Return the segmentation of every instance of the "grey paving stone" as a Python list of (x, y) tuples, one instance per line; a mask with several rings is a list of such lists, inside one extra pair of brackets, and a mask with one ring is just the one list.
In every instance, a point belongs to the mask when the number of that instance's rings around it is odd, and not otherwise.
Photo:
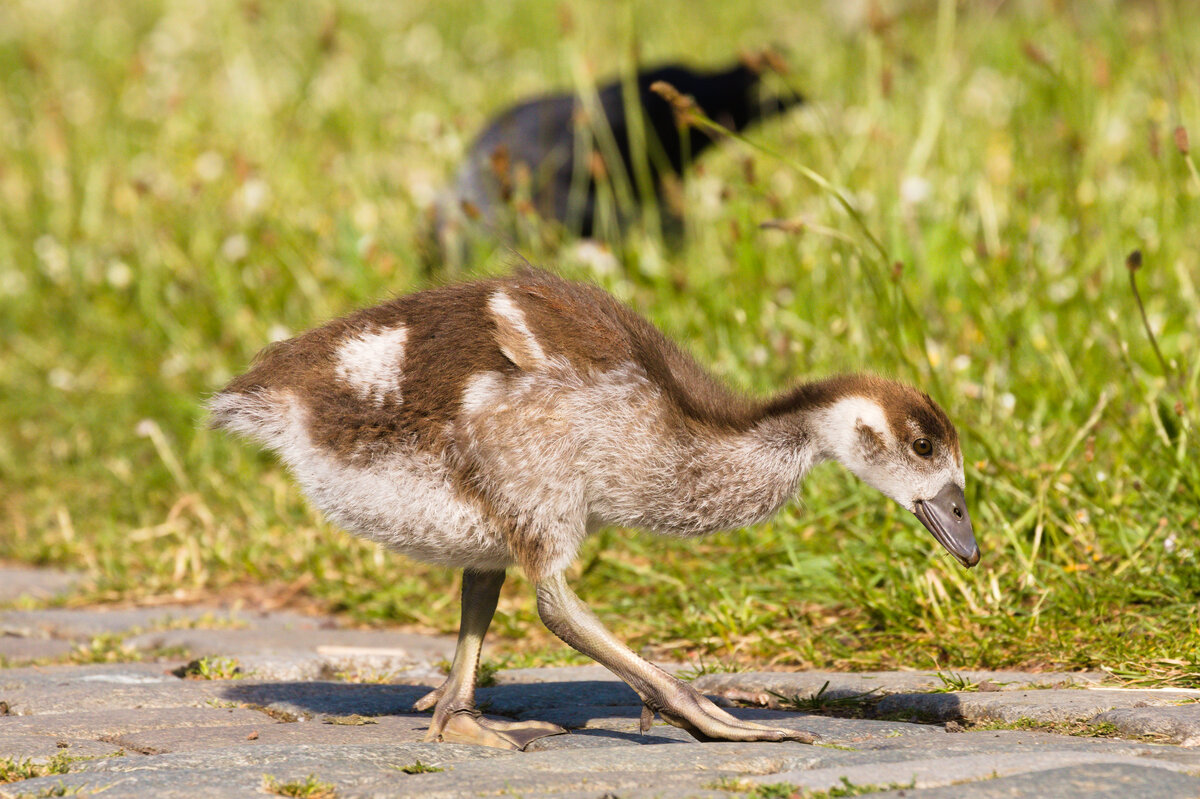
[[(240, 673), (253, 679), (288, 681), (337, 680), (410, 683), (441, 683), (446, 674), (432, 664), (445, 659), (437, 657), (431, 660), (428, 653), (414, 655), (411, 650), (380, 647), (344, 646), (327, 646), (321, 645), (312, 650), (272, 650), (267, 653), (227, 653), (221, 656), (233, 657), (237, 661)], [(434, 651), (434, 656), (442, 653)]]
[[(901, 693), (924, 692), (946, 688), (946, 684), (936, 672), (924, 671), (900, 672), (869, 672), (851, 673), (814, 671), (810, 672), (751, 672), (705, 674), (693, 681), (694, 687), (706, 694), (714, 694), (745, 703), (773, 707), (781, 704), (778, 695), (807, 697), (825, 689), (825, 695), (832, 699), (871, 692), (879, 696)], [(951, 672), (964, 679), (976, 683), (988, 682), (998, 691), (1020, 690), (1028, 686), (1085, 686), (1099, 683), (1106, 675), (1101, 672), (1058, 672), (1036, 673), (1005, 671), (970, 671)]]
[[(453, 658), (453, 648), (449, 640), (438, 637), (434, 646), (421, 650), (381, 646), (354, 646), (318, 645), (315, 652), (323, 661), (325, 670), (333, 679), (353, 681), (432, 684), (439, 684), (447, 677), (440, 664)], [(415, 650), (420, 656), (415, 658), (412, 654)]]
[(509, 669), (500, 669), (494, 673), (493, 680), (496, 685), (533, 684), (550, 682), (561, 683), (576, 681), (609, 681), (618, 680), (613, 673), (598, 664), (587, 665)]
[[(249, 678), (258, 680), (292, 682), (330, 680), (334, 674), (324, 659), (314, 652), (298, 651), (287, 653), (255, 654), (248, 655), (242, 654), (233, 657), (237, 661), (239, 673)], [(211, 650), (189, 650), (194, 652)], [(223, 653), (217, 656), (230, 656)]]
[(550, 722), (571, 729), (591, 728), (600, 729), (614, 729), (636, 725), (640, 722), (641, 705), (571, 705), (563, 707), (540, 708), (514, 713), (517, 720), (537, 720)]
[[(620, 790), (619, 799), (732, 799), (738, 795), (725, 790), (709, 787), (716, 781), (710, 776), (699, 780), (686, 780), (681, 784), (663, 785), (661, 781), (654, 787), (633, 787)], [(554, 799), (603, 799), (604, 793), (595, 791), (575, 790), (554, 794)]]
[(1026, 691), (980, 692), (917, 694), (896, 694), (884, 697), (874, 708), (876, 715), (911, 713), (923, 719), (941, 720), (962, 719), (974, 721), (996, 721), (1010, 723), (1025, 719), (1051, 723), (1087, 721), (1110, 709), (1170, 705), (1180, 701), (1179, 693), (1147, 690), (1143, 691), (1046, 689)]
[(59, 570), (16, 566), (0, 566), (0, 602), (9, 602), (24, 597), (36, 599), (50, 599), (70, 591), (81, 580), (80, 575)]
[(199, 655), (239, 655), (306, 652), (322, 654), (332, 665), (360, 663), (390, 668), (413, 666), (443, 659), (453, 654), (455, 639), (449, 636), (429, 636), (390, 630), (342, 629), (336, 617), (303, 615), (286, 611), (259, 613), (230, 608), (195, 606), (171, 606), (147, 608), (113, 609), (108, 608), (20, 610), (0, 611), (0, 633), (27, 638), (55, 638), (81, 640), (104, 633), (131, 634), (126, 644), (136, 649), (181, 648)]
[(415, 701), (430, 691), (433, 685), (392, 685), (311, 681), (303, 682), (282, 682), (246, 680), (181, 680), (171, 673), (171, 668), (182, 664), (129, 663), (82, 666), (61, 665), (0, 670), (0, 701), (6, 702), (13, 714), (63, 713), (80, 708), (198, 707), (217, 702), (232, 702), (262, 705), (297, 714), (378, 715), (408, 712)]
[(1179, 763), (1187, 766), (1191, 773), (1200, 776), (1200, 749), (1193, 747), (1180, 747), (1172, 745), (1163, 745), (1143, 754), (1145, 757), (1158, 760), (1163, 760), (1175, 763)]
[(1200, 747), (1200, 703), (1194, 702), (1189, 704), (1170, 707), (1126, 708), (1109, 710), (1092, 719), (1092, 723), (1112, 723), (1123, 734), (1134, 736), (1157, 736), (1186, 747)]
[[(517, 763), (522, 771), (544, 773), (597, 774), (611, 772), (689, 772), (694, 771), (760, 774), (803, 768), (846, 754), (841, 751), (792, 742), (772, 743), (691, 743), (667, 746), (618, 747), (581, 750), (563, 758), (552, 751), (522, 753)], [(460, 776), (479, 770), (481, 764), (465, 763), (456, 765), (455, 772)]]
[(618, 730), (600, 727), (572, 730), (568, 734), (551, 736), (536, 740), (527, 746), (526, 752), (534, 752), (629, 746), (639, 746), (695, 743), (694, 739), (684, 731), (664, 725), (656, 725), (643, 736), (636, 725)]
[[(693, 742), (674, 745), (609, 748), (578, 748), (567, 757), (545, 760), (556, 753), (551, 751), (528, 754), (519, 762), (541, 777), (552, 774), (572, 775), (565, 783), (573, 786), (565, 795), (580, 795), (577, 788), (585, 782), (597, 790), (619, 792), (621, 796), (634, 791), (656, 791), (665, 796), (707, 795), (711, 785), (723, 778), (736, 778), (818, 767), (861, 755), (857, 753), (793, 743), (699, 744)], [(461, 786), (482, 791), (489, 785), (473, 764), (455, 767), (454, 777)], [(522, 790), (550, 792), (548, 783), (515, 781), (524, 776), (525, 768), (504, 782), (518, 792)], [(434, 792), (438, 787), (433, 780), (422, 788)], [(553, 792), (557, 795), (563, 789), (557, 786)]]
[[(161, 762), (152, 768), (94, 771), (28, 781), (4, 787), (31, 793), (61, 785), (105, 788), (105, 797), (155, 796), (170, 799), (192, 797), (201, 785), (206, 797), (246, 796), (260, 793), (264, 772), (288, 782), (311, 774), (336, 786), (340, 797), (419, 796), (429, 799), (487, 795), (554, 796), (563, 799), (598, 797), (610, 792), (631, 799), (637, 797), (730, 796), (712, 787), (722, 778), (749, 780), (751, 772), (735, 769), (680, 770), (668, 768), (624, 768), (604, 771), (590, 768), (593, 760), (610, 754), (602, 750), (573, 752), (571, 758), (550, 752), (504, 760), (442, 762), (446, 772), (406, 775), (396, 767), (427, 758), (409, 751), (389, 759), (362, 755), (362, 747), (336, 747), (322, 755), (292, 747), (270, 747), (269, 758), (205, 764), (170, 755), (140, 760)], [(1158, 768), (1124, 763), (1089, 763), (1082, 766), (1055, 768), (942, 788), (905, 790), (881, 795), (897, 797), (1039, 797), (1050, 796), (1074, 799), (1085, 797), (1176, 797), (1194, 795), (1200, 780)], [(561, 769), (540, 769), (534, 758), (553, 755)], [(757, 778), (765, 785), (780, 781), (785, 771)], [(755, 761), (751, 767), (770, 765)]]
[(443, 682), (447, 675), (443, 669), (434, 665), (413, 667), (394, 671), (378, 671), (372, 665), (360, 663), (351, 668), (343, 668), (335, 679), (353, 682), (370, 682), (403, 685), (437, 686)]
[[(926, 773), (936, 776), (958, 764), (967, 770), (978, 766), (986, 771), (988, 757), (997, 763), (1004, 762), (1019, 770), (1024, 763), (1037, 764), (1031, 757), (1053, 755), (1063, 762), (1137, 762), (1178, 771), (1189, 772), (1200, 770), (1200, 752), (1168, 746), (1116, 739), (1101, 739), (1032, 732), (997, 731), (950, 734), (933, 727), (931, 731), (930, 735), (887, 737), (865, 739), (849, 746), (837, 745), (833, 748), (816, 746), (811, 760), (800, 767), (807, 773), (825, 769), (813, 782), (829, 777), (829, 785), (840, 785), (840, 776), (853, 776), (852, 781), (861, 784), (876, 784), (867, 779), (883, 774), (905, 774), (904, 780), (892, 779), (883, 782), (907, 782), (916, 773)], [(932, 760), (946, 760), (946, 770), (941, 765), (921, 766)], [(777, 781), (787, 781), (775, 774)]]
[(392, 666), (409, 666), (442, 660), (452, 656), (455, 642), (448, 636), (435, 637), (388, 631), (326, 629), (310, 622), (302, 626), (288, 626), (269, 620), (256, 620), (249, 629), (179, 629), (155, 631), (132, 637), (126, 644), (142, 649), (180, 647), (194, 654), (232, 656), (308, 653), (317, 654), (322, 650), (344, 651), (373, 650), (387, 655), (375, 655), (376, 659), (386, 658)]
[(471, 760), (493, 760), (513, 757), (513, 753), (481, 747), (421, 743), (389, 745), (334, 745), (330, 746), (278, 745), (240, 748), (234, 751), (212, 751), (139, 757), (127, 757), (78, 762), (71, 773), (0, 786), (0, 797), (16, 796), (22, 793), (35, 794), (61, 786), (103, 792), (104, 799), (153, 796), (157, 799), (193, 799), (200, 791), (206, 799), (262, 795), (263, 775), (269, 774), (285, 782), (305, 779), (310, 774), (337, 786), (339, 797), (407, 795), (404, 787), (413, 777), (435, 775), (407, 775), (399, 769), (418, 761), (443, 768)]
[[(732, 795), (713, 791), (708, 787), (725, 775), (699, 771), (626, 770), (607, 772), (542, 772), (522, 770), (508, 773), (493, 769), (463, 773), (462, 767), (456, 767), (450, 774), (413, 774), (401, 784), (373, 781), (343, 794), (348, 799), (363, 797), (418, 796), (424, 799), (460, 799), (464, 797), (557, 797), (570, 796), (591, 799), (640, 796), (667, 799), (678, 797), (717, 796), (727, 799)], [(571, 753), (571, 758), (563, 758), (562, 753), (553, 753), (564, 759), (575, 758), (589, 752), (606, 751), (581, 749)]]
[(935, 799), (962, 799), (966, 794), (974, 799), (1040, 799), (1045, 796), (1060, 799), (1176, 799), (1200, 796), (1200, 778), (1161, 769), (1126, 763), (1081, 765), (1045, 770), (971, 783), (967, 794), (965, 786), (957, 785), (922, 790), (909, 789), (873, 794), (876, 798)]
[(219, 726), (272, 723), (272, 719), (255, 710), (238, 708), (191, 707), (85, 710), (48, 714), (0, 718), (0, 747), (7, 735), (40, 735), (58, 739), (63, 738), (99, 740), (142, 731), (163, 728), (187, 728), (192, 729)]
[(571, 730), (571, 734), (548, 737), (535, 741), (525, 751), (542, 751), (610, 746), (631, 746), (682, 743), (694, 743), (695, 739), (682, 730), (658, 721), (644, 735), (640, 730), (640, 706), (597, 706), (542, 709), (521, 714), (517, 717), (522, 720), (536, 719), (552, 722)]
[(487, 710), (501, 715), (512, 716), (535, 709), (565, 707), (583, 704), (591, 706), (606, 705), (640, 705), (640, 700), (634, 691), (616, 678), (607, 680), (588, 680), (502, 685), (479, 689), (476, 694), (479, 705)]
[(867, 719), (849, 719), (809, 714), (750, 708), (732, 708), (727, 711), (744, 720), (810, 731), (819, 736), (819, 743), (859, 748), (864, 744), (875, 741), (895, 742), (901, 739), (917, 738), (925, 742), (931, 735), (941, 742), (946, 734), (943, 728), (929, 725), (894, 721)]
[(52, 736), (39, 734), (7, 732), (0, 721), (0, 759), (9, 758), (17, 759), (38, 758), (47, 758), (63, 753), (72, 756), (88, 757), (107, 756), (114, 754), (120, 747), (111, 743), (65, 736)]
[(26, 637), (11, 635), (0, 635), (0, 659), (13, 664), (18, 664), (40, 659), (57, 658), (67, 655), (74, 649), (75, 645), (72, 641), (59, 639), (34, 637)]
[(83, 707), (93, 709), (106, 708), (199, 706), (219, 695), (219, 683), (203, 681), (183, 681), (171, 674), (171, 669), (182, 663), (116, 663), (75, 666), (61, 665), (21, 667), (0, 671), (0, 700), (7, 701), (13, 714), (69, 712)]
[(12, 610), (0, 612), (0, 631), (29, 636), (44, 636), (77, 639), (85, 638), (105, 633), (125, 633), (137, 629), (147, 629), (185, 620), (196, 621), (213, 616), (230, 624), (230, 612), (198, 607), (173, 607), (169, 608), (144, 608), (122, 609), (95, 608), (79, 609), (55, 608), (36, 610)]
[(1038, 731), (1000, 730), (977, 730), (959, 733), (945, 733), (940, 726), (921, 725), (940, 734), (933, 740), (917, 737), (900, 736), (864, 740), (854, 745), (856, 750), (867, 753), (867, 757), (877, 757), (871, 752), (898, 752), (901, 759), (928, 757), (931, 751), (944, 756), (1055, 750), (1095, 752), (1116, 756), (1133, 756), (1167, 760), (1193, 769), (1200, 769), (1200, 751), (1163, 744), (1117, 738), (1106, 738), (1068, 735)]
[(1178, 755), (1189, 751), (1172, 747), (1115, 739), (1098, 739), (1032, 732), (982, 731), (957, 734), (944, 733), (936, 739), (915, 737), (866, 741), (851, 750), (791, 772), (783, 771), (755, 779), (762, 784), (788, 783), (811, 790), (823, 790), (841, 786), (843, 778), (856, 785), (916, 784), (918, 788), (989, 778), (994, 774), (1002, 775), (1050, 769), (1077, 764), (1129, 764), (1191, 774), (1200, 768), (1200, 753), (1192, 752), (1184, 758)]
[(99, 773), (70, 773), (0, 785), (0, 799), (22, 799), (40, 796), (103, 796), (107, 799), (140, 799), (146, 797), (161, 799), (192, 799), (202, 792), (204, 799), (243, 799), (247, 797), (268, 795), (262, 790), (263, 775), (261, 770), (246, 769), (238, 771), (212, 769), (197, 770), (135, 772), (118, 775)]
[[(874, 719), (837, 718), (758, 707), (731, 709), (740, 718), (808, 730), (821, 736), (821, 747), (791, 743), (697, 744), (684, 731), (657, 722), (644, 736), (638, 728), (641, 707), (633, 691), (598, 666), (501, 672), (499, 685), (480, 690), (479, 698), (492, 714), (553, 721), (576, 729), (572, 734), (541, 739), (526, 753), (422, 743), (430, 715), (409, 712), (413, 703), (440, 681), (442, 675), (428, 668), (404, 671), (402, 679), (427, 679), (424, 685), (337, 682), (326, 680), (335, 658), (352, 667), (381, 668), (411, 661), (389, 632), (321, 629), (322, 621), (279, 614), (256, 619), (252, 630), (164, 630), (168, 633), (233, 633), (222, 640), (250, 648), (238, 656), (248, 670), (281, 675), (271, 680), (192, 681), (175, 678), (162, 663), (8, 669), (0, 673), (0, 699), (22, 716), (0, 717), (0, 755), (49, 756), (65, 741), (74, 755), (103, 755), (118, 745), (143, 754), (79, 762), (71, 774), (0, 787), (0, 794), (58, 786), (106, 788), (105, 796), (193, 796), (201, 785), (207, 799), (259, 793), (264, 772), (288, 781), (312, 774), (337, 786), (340, 797), (418, 795), (425, 799), (466, 795), (639, 796), (724, 796), (711, 786), (721, 777), (790, 783), (816, 789), (839, 786), (843, 776), (858, 784), (916, 781), (918, 791), (940, 790), (934, 786), (1000, 774), (1002, 779), (972, 783), (972, 788), (1017, 778), (1024, 772), (1067, 774), (1074, 768), (1126, 768), (1136, 784), (1165, 785), (1177, 773), (1200, 770), (1200, 750), (1117, 739), (1100, 739), (1018, 731), (947, 732), (940, 726)], [(883, 697), (881, 711), (998, 720), (1077, 721), (1117, 708), (1110, 720), (1131, 730), (1154, 723), (1185, 741), (1199, 705), (1172, 707), (1179, 693), (1015, 688), (959, 694), (901, 692)], [(786, 675), (787, 682), (715, 682), (740, 675), (706, 675), (695, 682), (705, 692), (797, 687), (800, 676), (823, 684), (828, 675)], [(874, 679), (886, 693), (914, 684), (911, 672), (898, 675), (851, 675), (825, 692), (861, 693)], [(374, 717), (376, 723), (350, 726), (320, 723), (323, 715)], [(408, 775), (398, 769), (419, 759), (447, 771)], [(442, 639), (412, 643), (412, 652), (434, 652)], [(265, 708), (271, 715), (244, 707), (224, 707), (228, 703)], [(280, 723), (279, 718), (308, 718), (302, 722)], [(38, 626), (34, 635), (53, 634)]]
[[(892, 740), (904, 736), (944, 735), (940, 727), (902, 722), (862, 719), (848, 719), (756, 708), (732, 708), (728, 711), (739, 719), (809, 731), (819, 735), (822, 743), (848, 745), (876, 739)], [(621, 734), (629, 743), (694, 742), (693, 738), (684, 731), (658, 721), (645, 737), (640, 734), (640, 706), (574, 706), (570, 707), (529, 710), (516, 716), (522, 720), (534, 719), (547, 721), (575, 730), (603, 730)], [(562, 747), (561, 740), (545, 739), (544, 748)]]
[(141, 707), (152, 708), (191, 706), (197, 707), (220, 698), (224, 688), (220, 682), (180, 680), (168, 673), (173, 664), (131, 663), (79, 666), (57, 665), (53, 666), (16, 668), (0, 671), (0, 701), (6, 702), (13, 714), (31, 714), (72, 712), (84, 708), (91, 710)]
[(352, 725), (327, 723), (321, 719), (292, 723), (278, 722), (259, 713), (260, 719), (248, 723), (226, 726), (161, 728), (129, 733), (111, 738), (112, 743), (147, 754), (156, 754), (278, 745), (310, 744), (320, 746), (356, 744), (379, 744), (422, 743), (431, 718), (425, 715), (385, 716), (368, 719), (368, 723)]
[[(1007, 753), (988, 753), (950, 757), (938, 756), (900, 761), (842, 765), (777, 773), (768, 776), (751, 778), (752, 783), (765, 784), (786, 783), (811, 790), (828, 790), (848, 782), (855, 785), (911, 785), (917, 788), (934, 787), (1067, 767), (1100, 764), (1106, 765), (1117, 764), (1164, 771), (1185, 773), (1185, 769), (1174, 764), (1156, 763), (1152, 766), (1143, 758), (1094, 752), (1054, 750)], [(1043, 795), (1056, 795), (1052, 792)]]
[(395, 766), (409, 765), (418, 760), (437, 767), (479, 761), (525, 757), (520, 753), (471, 745), (422, 743), (383, 744), (342, 744), (324, 745), (302, 744), (271, 744), (227, 750), (172, 753), (134, 759), (110, 758), (78, 763), (78, 770), (82, 772), (171, 771), (180, 769), (263, 767), (278, 767), (286, 769), (305, 769), (309, 772), (340, 768), (390, 769)]
[(0, 797), (37, 796), (42, 791), (94, 791), (109, 799), (192, 799), (200, 792), (207, 799), (237, 799), (265, 795), (264, 778), (267, 773), (283, 783), (304, 781), (309, 775), (335, 786), (339, 799), (376, 799), (419, 796), (425, 799), (460, 799), (464, 797), (521, 796), (572, 796), (598, 799), (606, 795), (619, 795), (623, 798), (640, 796), (660, 798), (710, 796), (728, 798), (729, 794), (707, 790), (699, 786), (712, 780), (711, 776), (673, 775), (665, 789), (662, 773), (621, 772), (614, 774), (576, 776), (572, 774), (505, 774), (501, 772), (472, 776), (466, 781), (440, 774), (404, 774), (396, 763), (389, 769), (369, 770), (332, 765), (309, 772), (286, 760), (268, 766), (109, 773), (71, 774), (0, 786)]
[(377, 716), (410, 713), (415, 701), (432, 689), (428, 686), (325, 682), (259, 682), (236, 680), (221, 683), (221, 698), (231, 701), (262, 706), (270, 709), (303, 717), (318, 715), (350, 715)]
[[(509, 669), (498, 670), (494, 675), (494, 680), (497, 685), (580, 682), (581, 681), (620, 681), (613, 673), (599, 664), (586, 665)], [(657, 662), (656, 665), (672, 674), (686, 668), (684, 664)]]
[[(242, 740), (182, 753), (108, 759), (79, 763), (80, 772), (64, 776), (66, 786), (107, 787), (105, 796), (192, 796), (201, 785), (207, 797), (253, 795), (266, 772), (288, 781), (312, 775), (336, 785), (340, 797), (418, 795), (427, 799), (479, 795), (598, 797), (607, 792), (627, 797), (723, 795), (711, 787), (720, 778), (755, 780), (764, 784), (780, 783), (840, 785), (842, 775), (859, 784), (883, 775), (883, 784), (918, 777), (918, 785), (934, 784), (955, 775), (966, 780), (995, 771), (1052, 769), (1063, 763), (1085, 764), (1090, 768), (1116, 763), (1169, 772), (1200, 768), (1200, 752), (1134, 742), (1067, 737), (1042, 733), (998, 732), (951, 734), (927, 725), (921, 734), (871, 738), (852, 750), (795, 744), (676, 743), (662, 746), (621, 746), (602, 740), (606, 730), (594, 729), (543, 740), (572, 742), (550, 751), (514, 753), (476, 747), (388, 742), (374, 745), (350, 744), (347, 737), (376, 726), (338, 728), (311, 722), (262, 726), (256, 743)], [(402, 732), (405, 722), (412, 732), (426, 720), (422, 715), (380, 720), (379, 732)], [(239, 735), (253, 724), (197, 729), (196, 737)], [(407, 775), (397, 770), (418, 760), (447, 770), (441, 772)], [(276, 733), (300, 736), (319, 743), (303, 745), (264, 739)], [(24, 792), (58, 785), (57, 778), (16, 784)], [(792, 715), (807, 722), (816, 717), (747, 709), (761, 719)], [(868, 720), (826, 719), (840, 724), (876, 727), (882, 723)], [(1170, 776), (1144, 775), (1139, 784), (1168, 784)], [(1187, 753), (1189, 760), (1152, 758), (1155, 752)]]
[[(621, 795), (651, 789), (658, 795), (690, 796), (707, 792), (704, 786), (726, 775), (759, 774), (798, 766), (814, 755), (814, 747), (798, 744), (690, 744), (663, 746), (578, 748), (569, 752), (545, 751), (519, 754), (515, 760), (453, 763), (444, 773), (410, 775), (403, 783), (404, 795), (417, 795), (431, 799), (483, 795), (545, 796), (589, 795), (596, 799), (606, 793)], [(370, 793), (365, 783), (358, 791), (346, 791), (346, 796), (383, 795), (384, 786), (376, 783), (369, 785), (380, 793)], [(396, 795), (395, 782), (390, 795)]]

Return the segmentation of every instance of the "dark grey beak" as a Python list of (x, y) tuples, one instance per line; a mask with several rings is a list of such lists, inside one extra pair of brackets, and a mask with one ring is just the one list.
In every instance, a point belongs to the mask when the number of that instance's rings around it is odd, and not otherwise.
[(926, 528), (934, 535), (935, 539), (961, 563), (968, 568), (975, 566), (980, 561), (980, 552), (974, 536), (972, 524), (967, 509), (963, 489), (952, 483), (945, 485), (932, 499), (916, 500), (914, 513)]

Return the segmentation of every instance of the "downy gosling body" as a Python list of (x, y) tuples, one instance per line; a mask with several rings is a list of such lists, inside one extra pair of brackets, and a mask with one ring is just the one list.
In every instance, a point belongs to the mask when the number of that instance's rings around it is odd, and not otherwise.
[(416, 704), (419, 709), (435, 708), (428, 738), (516, 748), (562, 729), (544, 722), (507, 722), (481, 717), (473, 704), (480, 646), (492, 618), (507, 567), (518, 565), (537, 587), (538, 613), (551, 632), (625, 679), (644, 701), (643, 725), (656, 713), (700, 740), (813, 740), (812, 734), (739, 721), (688, 686), (637, 656), (608, 632), (568, 587), (563, 576), (588, 534), (608, 524), (688, 537), (756, 523), (771, 516), (796, 493), (801, 479), (815, 464), (833, 459), (913, 513), (960, 562), (971, 567), (980, 559), (964, 499), (962, 457), (954, 425), (926, 394), (884, 378), (852, 374), (804, 384), (764, 402), (743, 398), (725, 388), (651, 324), (601, 290), (530, 269), (506, 278), (481, 280), (411, 294), (355, 313), (265, 349), (247, 371), (209, 401), (214, 425), (248, 436), (279, 454), (315, 506), (343, 528), (418, 560), (464, 569), (462, 621), (456, 655), (446, 682)]

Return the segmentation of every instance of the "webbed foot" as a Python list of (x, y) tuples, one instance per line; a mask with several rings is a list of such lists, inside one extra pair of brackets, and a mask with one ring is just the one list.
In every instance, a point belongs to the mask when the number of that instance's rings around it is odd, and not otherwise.
[(436, 714), (425, 740), (435, 742), (465, 743), (512, 750), (523, 750), (529, 743), (544, 737), (567, 733), (565, 729), (554, 724), (538, 721), (517, 722), (485, 718), (476, 711), (459, 711), (447, 714), (441, 721)]
[(663, 720), (672, 725), (683, 729), (700, 741), (792, 741), (809, 744), (814, 743), (819, 736), (806, 731), (760, 724), (738, 719), (715, 704), (690, 686), (683, 683), (669, 683), (658, 687), (657, 695), (647, 702), (643, 714), (643, 727), (647, 710), (656, 710)]

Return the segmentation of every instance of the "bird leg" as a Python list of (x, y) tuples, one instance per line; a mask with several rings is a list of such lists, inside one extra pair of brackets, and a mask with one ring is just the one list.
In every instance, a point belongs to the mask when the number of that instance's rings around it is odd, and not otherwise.
[(461, 624), (454, 659), (448, 676), (443, 684), (414, 704), (415, 710), (426, 710), (434, 706), (433, 718), (425, 741), (469, 743), (506, 749), (522, 749), (532, 741), (542, 737), (564, 733), (564, 728), (545, 722), (509, 722), (484, 718), (475, 707), (474, 697), (482, 643), (495, 611), (501, 587), (505, 578), (505, 571), (480, 572), (465, 569), (463, 579)]
[(817, 736), (804, 731), (772, 727), (739, 720), (716, 705), (693, 688), (641, 658), (612, 635), (572, 591), (560, 572), (537, 583), (538, 608), (541, 619), (552, 632), (573, 648), (602, 664), (632, 687), (644, 703), (642, 726), (646, 726), (648, 712), (656, 712), (667, 722), (685, 730), (699, 741), (796, 741), (811, 744)]

